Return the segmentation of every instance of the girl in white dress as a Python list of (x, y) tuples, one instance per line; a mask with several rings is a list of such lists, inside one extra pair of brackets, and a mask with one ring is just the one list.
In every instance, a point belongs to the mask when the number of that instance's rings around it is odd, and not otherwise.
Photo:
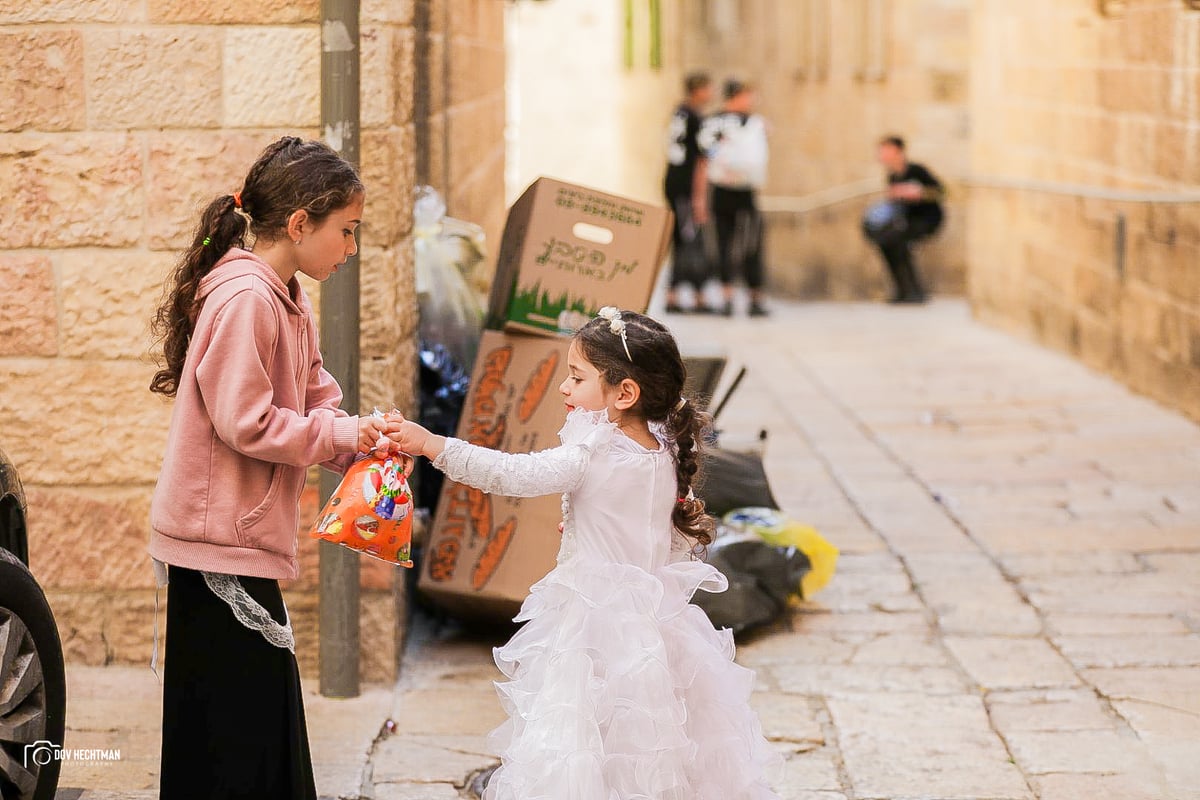
[(749, 703), (755, 673), (734, 663), (732, 633), (715, 630), (702, 610), (688, 602), (697, 589), (718, 593), (727, 587), (726, 577), (694, 555), (711, 541), (711, 522), (690, 486), (697, 471), (700, 439), (710, 419), (681, 397), (686, 373), (676, 344), (666, 327), (644, 315), (607, 308), (576, 335), (568, 354), (568, 375), (560, 387), (568, 411), (559, 448), (528, 454), (507, 454), (436, 435), (409, 421), (393, 436), (404, 450), (430, 458), (450, 479), (496, 494), (525, 497), (563, 492), (563, 536), (556, 567), (532, 588), (516, 620), (525, 623), (507, 644), (495, 650), (495, 661), (507, 679), (496, 687), (510, 719), (491, 734), (490, 743), (503, 762), (484, 792), (484, 800), (778, 800), (765, 776), (779, 764)]

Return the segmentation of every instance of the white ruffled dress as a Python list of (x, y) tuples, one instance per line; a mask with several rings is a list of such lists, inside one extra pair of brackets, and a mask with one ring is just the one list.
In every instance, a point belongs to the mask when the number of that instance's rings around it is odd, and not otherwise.
[(718, 570), (690, 556), (688, 542), (673, 529), (671, 517), (676, 499), (675, 455), (667, 442), (650, 451), (618, 431), (605, 412), (572, 411), (560, 433), (561, 447), (533, 454), (505, 454), (452, 439), (434, 463), (453, 480), (504, 496), (533, 496), (563, 492), (564, 530), (557, 566), (532, 588), (516, 620), (526, 623), (508, 643), (494, 651), (496, 663), (507, 679), (496, 686), (509, 718), (488, 740), (502, 762), (484, 793), (484, 800), (778, 800), (766, 781), (781, 761), (764, 738), (759, 721), (749, 704), (755, 673), (735, 663), (732, 633), (715, 630), (702, 610), (688, 602), (696, 590), (724, 591), (728, 582)]

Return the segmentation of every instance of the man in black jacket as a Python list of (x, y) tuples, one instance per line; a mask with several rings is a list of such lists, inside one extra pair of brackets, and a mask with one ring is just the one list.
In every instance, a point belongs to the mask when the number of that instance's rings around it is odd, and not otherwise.
[(666, 199), (674, 214), (673, 252), (666, 311), (679, 314), (685, 311), (678, 303), (678, 288), (687, 282), (693, 285), (697, 300), (694, 310), (705, 310), (700, 303), (701, 293), (709, 272), (700, 228), (707, 222), (707, 183), (705, 173), (706, 162), (697, 142), (704, 112), (712, 97), (712, 81), (706, 73), (691, 73), (684, 79), (685, 98), (673, 113), (668, 129), (667, 156), (668, 163), (664, 184)]
[(904, 303), (923, 303), (927, 297), (914, 264), (912, 250), (914, 243), (933, 235), (940, 228), (944, 216), (941, 204), (945, 193), (941, 182), (923, 165), (908, 161), (903, 138), (892, 135), (879, 140), (877, 158), (887, 171), (888, 197), (894, 203), (898, 204), (903, 215), (900, 225), (888, 237), (876, 240), (893, 280), (896, 289), (891, 302)]

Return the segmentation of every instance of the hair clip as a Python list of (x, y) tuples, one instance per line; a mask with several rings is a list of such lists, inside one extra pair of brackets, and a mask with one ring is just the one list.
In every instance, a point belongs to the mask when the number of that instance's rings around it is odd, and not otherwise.
[(674, 408), (674, 411), (677, 413), (683, 409), (687, 403), (687, 399), (681, 396)]
[(243, 209), (242, 199), (241, 195), (242, 195), (241, 191), (235, 191), (232, 196), (234, 201), (235, 208), (239, 209)]
[(211, 241), (210, 237), (206, 236), (201, 245), (206, 247), (210, 245)]
[(611, 333), (620, 336), (626, 354), (631, 363), (633, 362), (628, 345), (626, 329), (626, 323), (622, 320), (620, 310), (615, 307), (607, 306), (600, 309), (598, 313), (599, 317), (605, 319), (609, 324), (608, 326)]

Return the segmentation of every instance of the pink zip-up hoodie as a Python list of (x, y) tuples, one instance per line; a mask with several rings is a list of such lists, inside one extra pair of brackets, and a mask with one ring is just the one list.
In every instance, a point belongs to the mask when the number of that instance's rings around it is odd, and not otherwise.
[(286, 285), (270, 266), (248, 251), (234, 248), (201, 280), (198, 291), (202, 304), (178, 386), (164, 461), (152, 502), (150, 555), (165, 563), (193, 569), (253, 577), (296, 579), (299, 500), (309, 466), (318, 463), (340, 473), (351, 464), (357, 449), (358, 419), (338, 409), (342, 391), (322, 365), (311, 304), (295, 277)]

